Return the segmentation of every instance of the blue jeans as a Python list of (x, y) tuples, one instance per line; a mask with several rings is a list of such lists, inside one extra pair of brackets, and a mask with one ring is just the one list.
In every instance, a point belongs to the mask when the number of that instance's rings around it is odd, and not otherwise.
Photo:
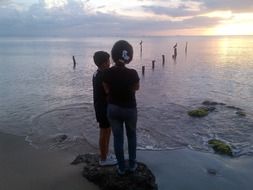
[(135, 108), (125, 108), (117, 106), (118, 105), (109, 104), (108, 107), (107, 111), (108, 119), (112, 128), (112, 130), (114, 138), (114, 149), (116, 157), (118, 162), (118, 166), (121, 171), (125, 170), (124, 146), (124, 129), (123, 127), (125, 123), (128, 143), (129, 165), (130, 168), (133, 168), (136, 162), (136, 135), (137, 113), (137, 109)]

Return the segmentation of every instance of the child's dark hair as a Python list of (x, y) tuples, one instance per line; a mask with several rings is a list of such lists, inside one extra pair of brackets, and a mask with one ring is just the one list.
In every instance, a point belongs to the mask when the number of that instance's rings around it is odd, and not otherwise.
[(118, 40), (114, 45), (111, 51), (112, 58), (115, 63), (118, 64), (126, 64), (130, 63), (133, 57), (133, 47), (127, 41), (123, 40)]
[(94, 53), (93, 58), (94, 62), (98, 67), (101, 66), (101, 65), (109, 60), (110, 56), (107, 52), (102, 51), (98, 51)]

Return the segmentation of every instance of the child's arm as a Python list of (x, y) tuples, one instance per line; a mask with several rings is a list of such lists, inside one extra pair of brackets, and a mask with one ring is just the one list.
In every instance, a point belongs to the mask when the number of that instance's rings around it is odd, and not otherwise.
[(103, 86), (106, 94), (109, 94), (109, 87), (107, 83), (103, 82)]
[(133, 90), (135, 91), (139, 90), (140, 84), (139, 86), (139, 82), (135, 83), (133, 86)]

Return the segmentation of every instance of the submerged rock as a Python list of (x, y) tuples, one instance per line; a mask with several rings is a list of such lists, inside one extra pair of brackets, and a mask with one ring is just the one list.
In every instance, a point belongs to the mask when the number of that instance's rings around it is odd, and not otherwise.
[(60, 134), (55, 136), (54, 135), (53, 139), (55, 142), (60, 143), (61, 143), (67, 139), (69, 137), (65, 134)]
[(208, 144), (211, 145), (215, 152), (219, 153), (220, 154), (228, 155), (229, 156), (233, 156), (233, 154), (230, 146), (228, 145), (224, 142), (220, 140), (214, 139), (211, 140), (210, 141), (209, 139)]
[(78, 155), (71, 163), (71, 165), (77, 165), (77, 164), (85, 162), (86, 160), (85, 156), (81, 155)]
[(203, 105), (209, 106), (222, 105), (227, 105), (224, 103), (216, 102), (205, 100), (207, 101), (202, 102)]
[(208, 174), (213, 175), (217, 175), (218, 171), (215, 169), (208, 168), (207, 171)]
[(214, 102), (206, 100), (207, 101), (202, 102), (203, 105), (208, 105), (209, 107), (209, 105), (213, 106), (219, 104), (216, 102)]
[(207, 110), (209, 109), (205, 107), (201, 107), (199, 108), (194, 110), (188, 111), (188, 115), (194, 117), (203, 117), (207, 115), (208, 115), (209, 110)]
[(99, 166), (98, 161), (98, 155), (92, 154), (86, 154), (84, 155), (80, 155), (70, 164), (77, 164), (82, 162), (85, 164), (82, 175), (90, 181), (99, 186), (103, 190), (156, 190), (158, 189), (157, 185), (155, 181), (155, 177), (145, 164), (138, 162), (138, 167), (134, 173), (127, 172), (125, 175), (121, 176), (117, 175), (116, 166), (111, 166), (103, 167)]
[(242, 109), (238, 107), (234, 106), (226, 106), (227, 108), (236, 110), (241, 111)]
[(238, 111), (235, 113), (239, 116), (245, 117), (246, 115), (246, 113), (242, 111)]

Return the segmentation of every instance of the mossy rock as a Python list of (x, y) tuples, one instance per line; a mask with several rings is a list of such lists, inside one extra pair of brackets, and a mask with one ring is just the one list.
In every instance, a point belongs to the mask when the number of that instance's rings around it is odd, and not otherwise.
[(203, 117), (207, 115), (208, 115), (208, 110), (209, 112), (208, 108), (204, 108), (202, 107), (197, 109), (189, 111), (188, 110), (188, 115), (194, 117)]
[(244, 117), (246, 116), (246, 113), (242, 111), (238, 111), (235, 113), (239, 116)]
[(233, 156), (233, 154), (230, 146), (225, 143), (222, 141), (214, 139), (211, 140), (210, 141), (209, 139), (208, 144), (212, 146), (212, 147), (216, 153), (222, 154), (230, 156)]

